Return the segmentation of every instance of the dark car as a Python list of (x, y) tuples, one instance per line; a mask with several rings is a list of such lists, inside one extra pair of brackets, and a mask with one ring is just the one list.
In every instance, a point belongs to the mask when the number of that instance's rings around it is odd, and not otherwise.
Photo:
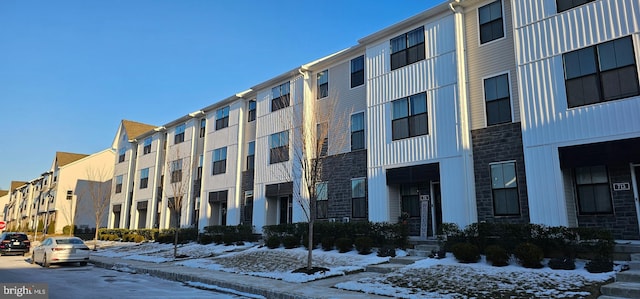
[(24, 233), (8, 232), (4, 232), (0, 237), (0, 255), (11, 254), (20, 254), (24, 256), (26, 253), (30, 251), (30, 242), (27, 235)]

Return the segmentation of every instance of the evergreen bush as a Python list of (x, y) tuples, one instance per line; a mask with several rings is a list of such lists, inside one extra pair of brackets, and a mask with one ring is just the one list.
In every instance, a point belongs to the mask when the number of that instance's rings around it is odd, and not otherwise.
[(372, 251), (373, 244), (373, 240), (371, 238), (367, 237), (359, 237), (355, 239), (355, 247), (359, 254), (364, 255), (370, 254)]
[(542, 249), (538, 246), (531, 243), (526, 242), (520, 244), (516, 247), (514, 251), (514, 255), (518, 261), (523, 267), (528, 268), (532, 268), (537, 269), (543, 267), (542, 263), (541, 263), (544, 257), (544, 253)]
[(485, 253), (487, 261), (491, 262), (492, 266), (500, 267), (508, 265), (509, 258), (509, 254), (504, 248), (499, 245), (490, 245), (485, 248)]
[(479, 249), (477, 245), (464, 242), (466, 243), (457, 243), (452, 246), (452, 252), (454, 256), (459, 262), (464, 263), (477, 263), (480, 259), (480, 253)]
[(265, 242), (265, 244), (268, 248), (273, 249), (280, 247), (281, 241), (279, 237), (274, 235), (269, 237), (268, 237)]
[(336, 238), (335, 245), (337, 249), (338, 249), (340, 253), (345, 253), (351, 251), (353, 248), (353, 243), (351, 239), (349, 238), (338, 238), (337, 240)]

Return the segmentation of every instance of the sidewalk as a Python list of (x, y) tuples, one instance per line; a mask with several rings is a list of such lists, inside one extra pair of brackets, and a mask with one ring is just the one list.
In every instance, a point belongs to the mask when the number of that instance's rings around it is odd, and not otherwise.
[(95, 266), (110, 269), (122, 268), (132, 270), (139, 274), (146, 274), (164, 279), (183, 282), (190, 281), (231, 289), (245, 293), (260, 295), (270, 299), (297, 299), (316, 298), (321, 299), (338, 298), (342, 299), (357, 298), (390, 298), (381, 296), (337, 289), (332, 286), (342, 282), (380, 275), (380, 273), (368, 272), (363, 272), (302, 283), (295, 283), (267, 278), (187, 267), (176, 265), (172, 262), (162, 263), (155, 263), (98, 256), (91, 256), (91, 261)]

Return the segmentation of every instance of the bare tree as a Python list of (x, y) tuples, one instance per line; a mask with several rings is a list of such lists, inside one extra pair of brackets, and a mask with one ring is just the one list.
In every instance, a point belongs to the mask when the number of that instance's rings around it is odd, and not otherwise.
[(175, 155), (169, 156), (166, 162), (166, 168), (169, 172), (169, 183), (165, 187), (168, 198), (168, 207), (173, 218), (175, 231), (174, 232), (174, 258), (178, 257), (177, 250), (179, 229), (183, 206), (188, 194), (191, 181), (191, 164), (189, 163), (190, 157), (181, 157), (179, 146), (175, 150)]
[(110, 200), (111, 182), (110, 178), (113, 178), (113, 172), (106, 168), (98, 169), (90, 167), (87, 170), (87, 182), (86, 193), (92, 203), (93, 212), (95, 223), (94, 246), (94, 250), (97, 248), (98, 231), (108, 210)]
[(84, 198), (85, 190), (80, 189), (79, 191), (76, 187), (75, 193), (72, 187), (68, 186), (67, 187), (64, 192), (64, 201), (60, 200), (57, 200), (56, 206), (59, 210), (65, 219), (68, 224), (69, 228), (69, 235), (73, 237), (75, 224), (79, 212), (77, 207), (81, 206), (82, 202)]
[(339, 107), (338, 97), (333, 95), (320, 100), (311, 100), (304, 109), (292, 109), (293, 116), (288, 120), (283, 120), (283, 124), (288, 122), (293, 130), (290, 142), (293, 149), (292, 170), (287, 169), (283, 164), (283, 175), (291, 181), (296, 181), (294, 176), (299, 175), (302, 188), (294, 188), (293, 197), (300, 206), (308, 223), (308, 251), (306, 268), (310, 272), (313, 268), (313, 238), (314, 226), (317, 216), (317, 204), (320, 195), (324, 201), (327, 197), (326, 181), (330, 176), (322, 164), (330, 154), (339, 159), (342, 151), (349, 139), (348, 117), (351, 111), (345, 107)]

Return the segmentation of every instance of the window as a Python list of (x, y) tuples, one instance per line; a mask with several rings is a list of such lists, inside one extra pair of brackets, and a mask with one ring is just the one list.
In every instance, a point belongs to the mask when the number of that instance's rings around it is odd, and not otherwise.
[(143, 146), (144, 144), (143, 151), (143, 155), (145, 155), (151, 153), (151, 151), (152, 137), (147, 137), (149, 138), (145, 138), (144, 141)]
[(590, 167), (581, 167), (575, 169), (576, 183), (579, 210), (581, 214), (611, 214), (613, 211), (611, 199), (611, 194), (609, 188), (608, 174), (605, 166), (592, 166)]
[(480, 43), (482, 44), (504, 37), (504, 33), (502, 11), (502, 4), (500, 0), (494, 2), (481, 7), (478, 10), (478, 15), (480, 31)]
[(392, 139), (396, 140), (428, 134), (428, 124), (426, 100), (426, 93), (421, 93), (409, 97), (397, 100), (392, 102), (393, 107), (392, 134)]
[(509, 86), (509, 79), (507, 74), (503, 74), (492, 78), (484, 79), (484, 94), (486, 103), (487, 125), (492, 125), (509, 122), (511, 121), (511, 112)]
[(357, 150), (364, 149), (365, 145), (364, 122), (364, 112), (362, 112), (351, 115), (351, 151)]
[(635, 96), (640, 94), (637, 71), (632, 39), (629, 36), (597, 45), (563, 54), (566, 91), (569, 108)]
[(213, 152), (213, 171), (212, 173), (213, 175), (225, 173), (226, 171), (227, 147), (223, 147), (221, 148), (215, 149)]
[(67, 190), (66, 195), (66, 200), (72, 200), (73, 196), (73, 191), (71, 190)]
[(590, 2), (593, 2), (595, 0), (556, 0), (557, 8), (557, 12), (559, 13), (570, 9)]
[(252, 141), (248, 143), (247, 152), (246, 169), (248, 170), (250, 170), (254, 169), (255, 157), (255, 141)]
[(171, 183), (177, 183), (182, 181), (182, 159), (178, 159), (171, 162)]
[(419, 27), (407, 33), (391, 39), (391, 71), (399, 68), (425, 59), (424, 31), (424, 27)]
[(180, 124), (182, 125), (178, 125), (175, 130), (174, 140), (174, 144), (178, 144), (184, 141), (185, 135), (185, 131), (186, 125), (184, 124)]
[(356, 58), (351, 60), (351, 88), (353, 88), (364, 84), (364, 56), (360, 56)]
[(203, 162), (204, 157), (203, 154), (200, 154), (198, 158), (198, 164), (196, 176), (196, 180), (201, 180), (202, 176)]
[(518, 215), (520, 214), (515, 162), (506, 162), (502, 163), (490, 164), (490, 169), (492, 181), (492, 192), (494, 208), (494, 215), (499, 216)]
[(116, 177), (115, 193), (120, 193), (122, 192), (123, 180), (123, 175), (120, 175)]
[(216, 110), (216, 130), (219, 130), (228, 127), (229, 117), (229, 106)]
[(324, 70), (326, 71), (319, 72), (317, 75), (317, 99), (323, 98), (328, 96), (328, 70)]
[(317, 151), (318, 156), (327, 156), (328, 148), (328, 124), (329, 123), (325, 122), (323, 123), (317, 124), (317, 147), (318, 153)]
[(291, 83), (287, 82), (283, 84), (276, 87), (272, 88), (272, 93), (271, 110), (272, 112), (290, 106), (290, 84)]
[(146, 189), (148, 186), (149, 168), (145, 168), (140, 170), (140, 189)]
[(352, 218), (366, 218), (367, 212), (366, 187), (366, 178), (355, 178), (351, 180), (351, 186), (352, 196), (351, 194), (352, 202)]
[(243, 212), (244, 219), (244, 223), (252, 224), (253, 206), (253, 190), (249, 190), (251, 191), (245, 191), (244, 198), (245, 199), (244, 204), (244, 214)]
[(119, 149), (118, 163), (124, 162), (125, 161), (125, 157), (126, 149), (127, 148), (123, 147)]
[(316, 218), (323, 219), (328, 217), (328, 197), (327, 182), (321, 182), (316, 184)]
[(250, 100), (248, 103), (248, 122), (250, 122), (255, 121), (256, 117), (256, 100)]
[(199, 134), (200, 138), (205, 137), (206, 131), (206, 119), (204, 118), (200, 120), (200, 130)]
[(289, 140), (288, 131), (283, 131), (283, 132), (272, 134), (270, 137), (270, 164), (280, 163), (289, 160)]

